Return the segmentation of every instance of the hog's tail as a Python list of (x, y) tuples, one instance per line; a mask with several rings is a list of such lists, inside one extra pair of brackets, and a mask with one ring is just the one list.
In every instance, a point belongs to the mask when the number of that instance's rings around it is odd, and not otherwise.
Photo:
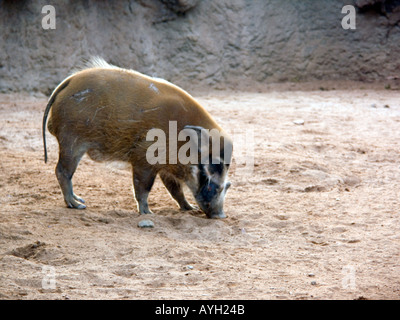
[(48, 159), (47, 155), (46, 134), (46, 127), (48, 115), (58, 93), (66, 87), (69, 83), (71, 77), (69, 77), (66, 79), (58, 85), (51, 95), (49, 99), (48, 103), (44, 112), (42, 127), (42, 132), (44, 148), (44, 160), (46, 164)]

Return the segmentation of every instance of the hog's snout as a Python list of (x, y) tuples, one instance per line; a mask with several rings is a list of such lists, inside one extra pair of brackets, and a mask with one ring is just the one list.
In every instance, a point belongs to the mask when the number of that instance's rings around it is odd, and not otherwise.
[(213, 219), (221, 219), (226, 218), (226, 215), (223, 209), (221, 208), (214, 208), (208, 203), (205, 204), (198, 201), (197, 200), (198, 205), (199, 205), (201, 210), (205, 213), (208, 218)]
[(223, 209), (224, 200), (226, 192), (230, 186), (230, 182), (224, 183), (226, 184), (219, 185), (212, 181), (208, 181), (206, 185), (201, 188), (199, 193), (195, 197), (195, 198), (202, 211), (206, 214), (208, 218), (217, 219), (222, 219), (227, 217)]
[(208, 218), (215, 219), (222, 219), (226, 218), (226, 216), (224, 212), (225, 211), (221, 211), (216, 213), (207, 214)]

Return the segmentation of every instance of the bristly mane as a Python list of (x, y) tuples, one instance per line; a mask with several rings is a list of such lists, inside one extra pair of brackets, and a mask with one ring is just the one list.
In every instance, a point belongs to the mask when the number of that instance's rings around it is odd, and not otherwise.
[(116, 69), (122, 69), (118, 67), (108, 63), (102, 57), (98, 56), (93, 56), (88, 59), (89, 60), (84, 60), (81, 64), (74, 68), (72, 73), (71, 75), (75, 74), (86, 69), (93, 68), (97, 68)]

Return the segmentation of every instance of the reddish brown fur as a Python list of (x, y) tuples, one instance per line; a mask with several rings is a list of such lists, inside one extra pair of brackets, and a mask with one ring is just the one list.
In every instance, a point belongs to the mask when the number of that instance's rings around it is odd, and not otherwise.
[[(89, 156), (94, 149), (102, 153), (107, 160), (119, 160), (133, 162), (142, 161), (148, 146), (154, 142), (145, 142), (146, 133), (153, 128), (158, 128), (168, 133), (169, 121), (177, 121), (178, 132), (188, 124), (205, 128), (222, 130), (210, 116), (206, 110), (184, 91), (171, 84), (135, 73), (120, 69), (90, 68), (75, 74), (70, 80), (68, 86), (58, 93), (52, 106), (51, 115), (48, 126), (51, 133), (61, 140), (66, 136), (74, 135), (83, 141), (96, 141), (97, 145), (89, 150)], [(150, 88), (151, 83), (158, 89), (159, 93)], [(86, 94), (78, 95), (85, 90), (93, 90)], [(78, 93), (77, 98), (73, 97)]]

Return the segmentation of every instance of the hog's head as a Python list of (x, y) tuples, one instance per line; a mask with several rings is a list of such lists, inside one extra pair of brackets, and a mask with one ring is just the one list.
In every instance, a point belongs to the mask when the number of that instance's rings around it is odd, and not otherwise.
[(227, 179), (230, 164), (232, 155), (232, 142), (225, 134), (215, 129), (209, 131), (201, 127), (193, 126), (186, 126), (185, 129), (193, 129), (196, 133), (198, 138), (197, 142), (198, 144), (199, 160), (197, 164), (191, 164), (191, 171), (190, 178), (186, 182), (192, 192), (197, 203), (201, 210), (206, 214), (208, 218), (226, 218), (223, 208), (225, 196), (231, 184)]

